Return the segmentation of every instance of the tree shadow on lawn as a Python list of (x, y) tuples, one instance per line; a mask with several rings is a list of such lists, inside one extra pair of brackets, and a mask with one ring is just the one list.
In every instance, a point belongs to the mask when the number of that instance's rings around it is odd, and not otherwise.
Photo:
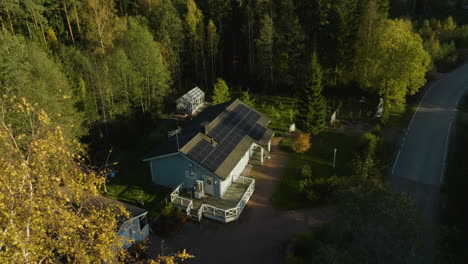
[(148, 162), (143, 162), (144, 157), (153, 149), (157, 147), (161, 142), (167, 138), (167, 132), (174, 128), (176, 125), (174, 120), (164, 119), (152, 119), (148, 116), (140, 116), (129, 119), (122, 118), (107, 124), (109, 133), (106, 137), (102, 133), (103, 129), (101, 124), (96, 124), (90, 133), (91, 134), (82, 140), (89, 145), (89, 154), (92, 158), (92, 163), (99, 168), (107, 168), (116, 173), (114, 178), (108, 179), (107, 188), (108, 192), (105, 195), (133, 205), (145, 208), (149, 210), (149, 215), (158, 215), (161, 207), (170, 191), (164, 187), (153, 184), (151, 179), (150, 168)]
[[(317, 205), (307, 200), (304, 194), (299, 191), (299, 181), (304, 178), (300, 174), (300, 168), (305, 165), (309, 165), (312, 170), (312, 178), (327, 178), (335, 175), (339, 177), (350, 177), (353, 169), (352, 164), (354, 158), (364, 144), (364, 142), (360, 135), (336, 133), (332, 131), (328, 130), (311, 137), (312, 145), (310, 150), (303, 154), (295, 153), (290, 149), (290, 139), (288, 138), (283, 142), (280, 143), (280, 148), (284, 151), (290, 152), (290, 157), (286, 166), (284, 173), (273, 194), (272, 199), (272, 203), (275, 208), (285, 210), (307, 208)], [(337, 150), (335, 168), (333, 168), (333, 157), (335, 147)]]

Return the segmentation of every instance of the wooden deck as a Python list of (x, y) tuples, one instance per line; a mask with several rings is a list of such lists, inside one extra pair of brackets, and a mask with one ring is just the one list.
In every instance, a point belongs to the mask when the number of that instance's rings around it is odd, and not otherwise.
[(190, 195), (185, 194), (180, 194), (180, 196), (192, 200), (193, 204), (193, 209), (198, 210), (202, 204), (206, 204), (222, 209), (230, 209), (236, 207), (239, 202), (249, 186), (250, 185), (237, 182), (233, 182), (228, 188), (225, 193), (221, 198), (209, 195), (205, 195), (202, 199), (191, 198)]

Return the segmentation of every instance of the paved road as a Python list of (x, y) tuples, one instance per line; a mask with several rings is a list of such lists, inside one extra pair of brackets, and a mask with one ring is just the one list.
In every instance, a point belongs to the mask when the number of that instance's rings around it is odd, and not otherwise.
[(424, 215), (430, 224), (436, 224), (439, 204), (440, 189), (443, 179), (448, 138), (451, 133), (452, 121), (455, 117), (456, 107), (460, 98), (468, 89), (468, 63), (443, 77), (428, 89), (410, 123), (407, 131), (403, 137), (401, 146), (389, 179), (390, 184), (395, 191), (408, 193), (422, 209)]
[[(272, 144), (271, 160), (266, 160), (264, 165), (253, 170), (244, 175), (256, 177), (256, 190), (238, 220), (227, 224), (217, 222), (204, 218), (201, 223), (188, 222), (180, 233), (164, 242), (165, 253), (171, 253), (185, 249), (190, 253), (197, 258), (183, 263), (212, 264), (257, 264), (261, 263), (276, 264), (283, 263), (284, 258), (283, 253), (286, 242), (296, 233), (311, 227), (315, 227), (327, 220), (334, 210), (327, 208), (321, 209), (319, 208), (289, 211), (277, 211), (272, 208), (270, 203), (271, 195), (282, 173), (288, 157), (287, 153), (278, 150), (278, 138)], [(161, 244), (161, 239), (153, 235), (149, 255), (154, 256), (160, 252)]]

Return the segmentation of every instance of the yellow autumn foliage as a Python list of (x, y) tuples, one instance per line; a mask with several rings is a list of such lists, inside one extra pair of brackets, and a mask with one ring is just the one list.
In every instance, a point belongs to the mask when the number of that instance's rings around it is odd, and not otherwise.
[[(117, 263), (120, 244), (117, 234), (117, 218), (127, 216), (123, 208), (117, 205), (103, 209), (89, 206), (89, 194), (97, 195), (104, 178), (92, 170), (84, 166), (85, 162), (80, 156), (83, 149), (76, 141), (68, 142), (63, 135), (61, 128), (53, 125), (45, 112), (22, 99), (3, 97), (0, 102), (0, 263)], [(11, 115), (17, 120), (22, 120), (24, 124), (19, 127), (11, 124)]]

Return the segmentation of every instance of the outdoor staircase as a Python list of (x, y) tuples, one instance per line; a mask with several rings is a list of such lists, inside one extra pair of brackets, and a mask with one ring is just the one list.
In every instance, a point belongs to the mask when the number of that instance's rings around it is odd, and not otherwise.
[(198, 211), (200, 210), (196, 209), (191, 209), (188, 215), (188, 217), (189, 219), (194, 221), (201, 222), (201, 216), (199, 219)]
[[(262, 165), (261, 158), (261, 153), (260, 148), (256, 148), (253, 153), (249, 160), (249, 163), (257, 165)], [(264, 153), (264, 160), (268, 158), (269, 156), (269, 152), (265, 150)]]

